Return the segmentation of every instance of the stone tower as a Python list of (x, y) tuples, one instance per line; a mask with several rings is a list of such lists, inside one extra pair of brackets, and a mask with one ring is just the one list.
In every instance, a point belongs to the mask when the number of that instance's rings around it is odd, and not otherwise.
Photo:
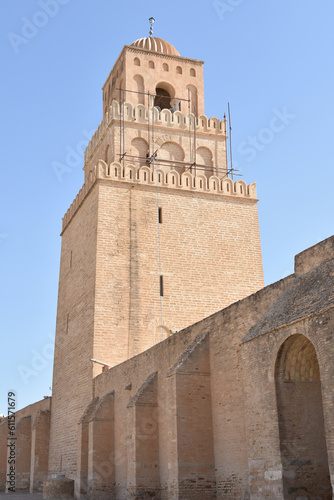
[(85, 182), (63, 219), (54, 372), (49, 471), (74, 475), (77, 464), (77, 425), (85, 409), (94, 396), (93, 378), (103, 370), (92, 358), (110, 366), (120, 363), (142, 352), (181, 329), (260, 289), (263, 285), (262, 265), (255, 184), (247, 185), (242, 179), (235, 182), (229, 177), (226, 159), (226, 121), (204, 116), (203, 62), (180, 56), (177, 50), (166, 41), (149, 36), (124, 47), (103, 87), (103, 119), (85, 151)]

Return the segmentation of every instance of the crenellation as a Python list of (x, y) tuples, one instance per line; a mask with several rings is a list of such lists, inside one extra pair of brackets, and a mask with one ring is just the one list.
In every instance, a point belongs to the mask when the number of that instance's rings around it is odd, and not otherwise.
[[(144, 104), (138, 104), (134, 105), (130, 102), (125, 102), (120, 106), (116, 100), (113, 100), (112, 104), (102, 120), (87, 147), (84, 154), (85, 164), (88, 162), (94, 152), (101, 142), (108, 128), (111, 124), (120, 120), (133, 123), (152, 124), (157, 127), (177, 128), (185, 130), (190, 128), (193, 132), (195, 124), (195, 116), (192, 112), (190, 115), (177, 110), (173, 113), (168, 109), (164, 109), (160, 111), (156, 106), (149, 109)], [(196, 133), (200, 133), (220, 135), (226, 138), (226, 118), (221, 121), (215, 116), (209, 119), (204, 114), (196, 118)]]
[(127, 164), (124, 169), (120, 163), (114, 162), (109, 165), (100, 159), (98, 163), (89, 174), (88, 182), (84, 183), (78, 194), (67, 211), (63, 218), (62, 231), (63, 232), (79, 208), (95, 182), (102, 179), (129, 183), (142, 184), (156, 187), (157, 184), (163, 188), (176, 189), (180, 189), (190, 191), (204, 192), (216, 195), (238, 198), (249, 198), (257, 202), (256, 183), (251, 183), (248, 187), (245, 181), (241, 180), (234, 181), (229, 178), (220, 179), (216, 176), (211, 176), (208, 178), (202, 174), (195, 175), (188, 172), (180, 173), (175, 170), (171, 170), (168, 172), (148, 166), (137, 167), (131, 164)]

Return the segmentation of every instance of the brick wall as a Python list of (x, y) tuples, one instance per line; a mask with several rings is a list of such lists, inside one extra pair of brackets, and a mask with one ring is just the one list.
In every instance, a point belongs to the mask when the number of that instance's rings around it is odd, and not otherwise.
[(79, 419), (92, 397), (91, 380), (94, 372), (90, 360), (93, 356), (96, 267), (97, 210), (98, 200), (98, 190), (96, 185), (87, 195), (79, 211), (72, 219), (69, 227), (63, 233), (61, 257), (54, 365), (53, 388), (53, 402), (52, 413), (49, 469), (51, 473), (59, 473), (63, 471), (74, 476), (77, 465), (77, 430)]

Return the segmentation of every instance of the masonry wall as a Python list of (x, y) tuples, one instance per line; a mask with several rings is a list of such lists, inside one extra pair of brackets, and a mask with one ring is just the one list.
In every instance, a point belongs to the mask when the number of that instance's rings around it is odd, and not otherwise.
[[(179, 330), (197, 321), (260, 288), (263, 283), (261, 255), (256, 200), (244, 198), (231, 198), (159, 187), (159, 204), (162, 220), (159, 224), (157, 191), (155, 186), (146, 186), (141, 183), (114, 183), (106, 180), (98, 183), (99, 210), (98, 214), (97, 269), (94, 342), (94, 357), (112, 365), (139, 353), (161, 340), (160, 273), (163, 277), (162, 317), (163, 325), (167, 330)], [(160, 242), (160, 269), (159, 264), (159, 238)]]
[(96, 254), (98, 190), (90, 185), (78, 213), (74, 216), (62, 235), (61, 263), (60, 267), (59, 288), (53, 380), (53, 409), (52, 413), (49, 469), (50, 473), (63, 473), (73, 478), (77, 469), (77, 430), (79, 419), (92, 397), (91, 381), (93, 374), (93, 369), (90, 360), (93, 354), (94, 314), (95, 302)]
[[(251, 498), (284, 498), (294, 500), (299, 497), (326, 499), (332, 499), (334, 454), (332, 432), (334, 427), (333, 412), (333, 358), (334, 354), (333, 333), (334, 324), (333, 305), (334, 266), (332, 237), (296, 256), (296, 274), (290, 278), (291, 284), (258, 324), (254, 325), (242, 344), (242, 361), (244, 369), (244, 391), (248, 452), (248, 463), (251, 476), (250, 487)], [(290, 365), (285, 378), (279, 363), (286, 363), (287, 348), (282, 352), (284, 342), (293, 344), (295, 338), (300, 339), (300, 351), (314, 349), (316, 361), (311, 365), (297, 355), (297, 349), (290, 357)]]
[[(40, 416), (44, 414), (50, 414), (51, 406), (51, 399), (49, 397), (30, 405), (20, 410), (15, 413), (15, 420), (11, 418), (11, 431), (14, 434), (9, 435), (8, 418), (3, 419), (0, 425), (0, 492), (7, 491), (9, 487), (13, 487), (13, 484), (9, 484), (7, 475), (14, 470), (9, 467), (14, 467), (15, 476), (14, 485), (17, 491), (22, 492), (36, 491), (40, 486), (40, 479), (47, 477), (47, 458), (48, 452), (49, 430), (47, 427), (38, 425), (40, 421)], [(40, 452), (36, 450), (35, 443), (44, 441), (44, 449)], [(35, 470), (36, 474), (36, 481), (34, 485), (34, 478), (31, 472)], [(40, 459), (38, 466), (38, 460), (38, 455)]]
[[(156, 453), (159, 449), (158, 478), (146, 480), (146, 485), (155, 484), (150, 490), (150, 498), (175, 499), (202, 498), (257, 499), (287, 498), (295, 500), (302, 495), (315, 495), (324, 500), (331, 498), (330, 474), (333, 478), (333, 369), (334, 355), (332, 333), (334, 321), (333, 312), (334, 296), (330, 269), (334, 264), (330, 262), (315, 270), (302, 281), (294, 274), (266, 288), (187, 328), (141, 354), (94, 378), (94, 396), (100, 398), (112, 390), (115, 398), (114, 419), (115, 449), (111, 468), (114, 472), (116, 499), (125, 499), (130, 494), (146, 493), (138, 481), (142, 473), (134, 457), (142, 456), (141, 468), (147, 462), (147, 474), (155, 462)], [(305, 430), (291, 434), (289, 441), (296, 452), (287, 466), (282, 455), (282, 436), (278, 414), (290, 401), (280, 402), (276, 389), (279, 352), (284, 341), (297, 335), (303, 335), (314, 345), (320, 370), (322, 396), (319, 400), (319, 386), (300, 386), (285, 415), (289, 419), (300, 410), (314, 417), (310, 433), (314, 432), (315, 418), (318, 422), (317, 447), (311, 458), (309, 452), (315, 440), (303, 444)], [(294, 471), (296, 480), (285, 486), (284, 471), (288, 465), (287, 475)], [(286, 325), (279, 326), (278, 320), (281, 309), (286, 311)], [(303, 394), (308, 390), (307, 407)], [(140, 404), (139, 413), (134, 410), (135, 404)], [(153, 446), (148, 447), (150, 435)]]
[[(318, 328), (325, 318), (329, 319), (329, 313), (299, 323), (244, 344), (243, 349), (243, 359), (245, 370), (245, 405), (247, 421), (249, 471), (253, 478), (250, 484), (250, 492), (254, 495), (261, 490), (263, 499), (271, 499), (274, 491), (276, 498), (294, 499), (301, 495), (310, 494), (326, 500), (331, 497), (331, 485), (328, 470), (329, 465), (333, 483), (333, 441), (331, 437), (333, 426), (332, 402), (333, 394), (330, 379), (332, 375), (333, 343), (325, 339), (332, 335), (333, 321), (333, 311), (330, 315), (332, 323), (330, 327), (321, 327), (321, 334)], [(322, 373), (320, 392), (318, 382), (300, 382), (299, 386), (294, 382), (286, 385), (277, 393), (275, 386), (275, 366), (278, 352), (284, 340), (295, 334), (304, 335), (312, 342), (316, 349)], [(290, 486), (283, 491), (284, 466), (290, 480)], [(325, 414), (325, 434), (321, 432), (321, 420)], [(283, 444), (289, 431), (289, 439), (288, 450)], [(321, 482), (312, 483), (313, 476), (322, 478)], [(286, 391), (294, 393), (294, 397)]]
[[(125, 46), (122, 51), (103, 87), (103, 102), (104, 110), (109, 108), (113, 99), (119, 100), (119, 90), (121, 83), (123, 89), (137, 92), (139, 89), (134, 77), (139, 75), (143, 78), (142, 82), (146, 92), (155, 94), (156, 86), (161, 82), (165, 82), (169, 83), (174, 91), (172, 97), (177, 97), (184, 100), (188, 99), (187, 85), (191, 85), (196, 87), (198, 93), (197, 114), (204, 114), (204, 95), (203, 72), (203, 62), (174, 55), (170, 55), (149, 51), (135, 47)], [(126, 100), (136, 104), (146, 98), (137, 94), (128, 93), (125, 94)], [(188, 112), (188, 102), (181, 102), (181, 108), (183, 112)], [(177, 72), (177, 68), (182, 68), (182, 73)], [(168, 64), (168, 71), (166, 71), (164, 64)], [(150, 62), (154, 64), (154, 68), (150, 67)]]
[[(213, 498), (247, 498), (249, 476), (248, 471), (243, 379), (240, 349), (240, 340), (248, 331), (251, 325), (259, 319), (292, 281), (288, 278), (251, 296), (215, 314), (172, 336), (148, 350), (94, 378), (94, 396), (99, 398), (113, 390), (115, 395), (114, 421), (115, 449), (114, 461), (109, 468), (115, 472), (115, 498), (127, 499), (129, 474), (134, 477), (133, 447), (136, 439), (136, 427), (142, 439), (143, 429), (148, 428), (148, 437), (158, 431), (159, 465), (159, 487), (154, 491), (164, 499), (210, 498), (210, 489)], [(144, 416), (143, 424), (134, 423), (133, 406), (128, 406), (149, 377), (157, 371), (157, 404), (148, 411), (140, 408)], [(187, 439), (194, 438), (190, 447), (186, 447)], [(136, 482), (131, 482), (132, 493)], [(202, 455), (196, 455), (202, 447)]]

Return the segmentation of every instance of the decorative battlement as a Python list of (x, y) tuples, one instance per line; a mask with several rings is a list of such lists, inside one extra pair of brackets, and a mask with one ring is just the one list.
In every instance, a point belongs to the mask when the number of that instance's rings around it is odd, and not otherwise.
[[(171, 127), (186, 130), (190, 127), (193, 131), (196, 118), (194, 114), (185, 114), (180, 111), (176, 111), (172, 113), (169, 109), (160, 110), (156, 107), (149, 108), (142, 104), (133, 105), (133, 103), (125, 102), (120, 106), (118, 102), (114, 100), (108, 111), (104, 116), (101, 123), (93, 136), (86, 149), (84, 155), (85, 164), (87, 163), (102, 139), (107, 129), (113, 121), (122, 119), (127, 122), (148, 123), (148, 121), (158, 127)], [(221, 121), (216, 117), (209, 118), (204, 115), (197, 117), (196, 127), (197, 133), (220, 134), (227, 137), (226, 124), (226, 119)]]
[(248, 187), (245, 181), (239, 180), (234, 183), (232, 179), (225, 177), (221, 179), (216, 176), (207, 177), (203, 174), (195, 175), (188, 171), (181, 174), (173, 169), (167, 172), (159, 168), (150, 166), (142, 166), (140, 167), (130, 164), (123, 166), (119, 163), (115, 162), (108, 165), (102, 160), (99, 160), (98, 164), (93, 168), (78, 194), (64, 216), (62, 226), (62, 232), (63, 232), (97, 180), (101, 179), (116, 182), (147, 185), (153, 187), (158, 185), (161, 188), (175, 189), (184, 191), (203, 192), (210, 194), (236, 198), (257, 200), (256, 187), (256, 183), (251, 183)]

